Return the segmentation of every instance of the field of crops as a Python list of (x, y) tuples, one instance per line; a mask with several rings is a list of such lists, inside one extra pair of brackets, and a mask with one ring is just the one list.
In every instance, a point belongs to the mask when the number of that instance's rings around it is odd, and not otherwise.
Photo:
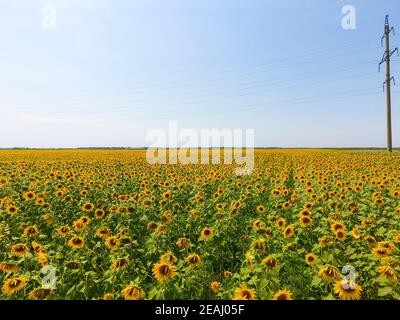
[(144, 150), (86, 150), (30, 151), (0, 151), (0, 299), (399, 299), (398, 273), (400, 269), (400, 179), (400, 155), (377, 152), (312, 150), (258, 150), (255, 154), (255, 167), (252, 175), (236, 176), (232, 165), (148, 165)]

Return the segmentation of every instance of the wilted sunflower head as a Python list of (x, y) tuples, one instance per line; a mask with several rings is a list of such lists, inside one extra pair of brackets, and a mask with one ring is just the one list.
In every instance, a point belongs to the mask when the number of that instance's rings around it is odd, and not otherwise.
[(339, 277), (340, 275), (340, 273), (337, 268), (330, 265), (327, 265), (320, 269), (319, 274), (325, 281), (331, 281)]
[(134, 285), (130, 285), (122, 290), (121, 293), (121, 294), (125, 300), (141, 300), (145, 298), (145, 294), (144, 290), (139, 287)]
[(27, 294), (28, 299), (36, 300), (42, 300), (48, 298), (52, 292), (52, 290), (48, 288), (40, 288), (33, 290)]
[(0, 270), (2, 270), (4, 272), (11, 274), (11, 273), (15, 273), (19, 271), (19, 266), (13, 263), (1, 262), (0, 265)]
[(125, 267), (127, 267), (129, 263), (129, 260), (126, 258), (122, 258), (116, 261), (111, 265), (111, 269), (117, 269)]

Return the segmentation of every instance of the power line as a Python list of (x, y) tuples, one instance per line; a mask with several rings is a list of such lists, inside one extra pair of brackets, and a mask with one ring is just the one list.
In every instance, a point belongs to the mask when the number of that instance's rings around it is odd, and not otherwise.
[[(294, 60), (333, 51), (338, 50), (376, 41), (378, 38), (371, 39), (336, 47), (312, 52), (305, 54), (294, 56), (254, 65), (248, 66), (244, 66), (223, 71), (181, 79), (171, 81), (168, 86), (163, 89), (168, 90), (178, 87), (176, 86), (171, 86), (171, 84), (184, 82), (187, 87), (187, 81), (206, 78), (211, 76), (215, 76), (229, 74), (237, 71), (254, 69), (276, 64), (276, 63)], [(108, 94), (112, 95), (120, 93), (134, 91), (147, 88), (154, 89), (166, 83), (162, 83), (160, 84), (153, 84), (136, 87), (131, 87), (114, 90), (92, 92), (92, 94), (80, 95), (73, 97), (69, 97), (72, 100), (87, 97), (100, 97), (101, 95)], [(40, 99), (31, 99), (29, 104), (36, 103), (54, 103), (61, 100), (65, 101), (68, 97), (57, 97), (58, 98)], [(344, 56), (357, 54), (369, 50), (373, 50), (377, 47), (372, 47), (359, 51), (347, 53), (342, 55), (338, 55), (320, 59), (315, 61), (322, 61)], [(222, 79), (218, 78), (213, 80), (208, 79), (199, 83), (203, 83), (211, 81), (219, 81)], [(248, 75), (265, 72), (265, 70), (258, 70), (260, 71), (250, 72)], [(307, 62), (302, 64), (313, 63), (311, 62)], [(279, 70), (279, 67), (274, 70)]]

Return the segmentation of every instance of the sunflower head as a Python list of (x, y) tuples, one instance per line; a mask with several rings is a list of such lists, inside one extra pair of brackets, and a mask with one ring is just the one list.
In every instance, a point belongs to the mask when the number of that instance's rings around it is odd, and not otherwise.
[(218, 282), (214, 281), (210, 283), (210, 287), (214, 294), (216, 294), (220, 292), (220, 288), (221, 284)]
[(8, 295), (12, 294), (21, 290), (26, 284), (28, 280), (28, 278), (21, 276), (22, 277), (13, 278), (9, 278), (5, 280), (3, 285), (2, 288), (3, 292)]
[(76, 249), (80, 249), (84, 247), (85, 243), (85, 242), (84, 238), (77, 236), (73, 236), (68, 242), (68, 244), (71, 248)]
[(186, 260), (190, 267), (194, 268), (200, 265), (201, 264), (201, 260), (200, 256), (194, 253), (192, 254), (190, 254), (186, 259)]
[(121, 293), (121, 294), (125, 300), (141, 300), (145, 298), (145, 292), (139, 287), (134, 285), (130, 285), (122, 290)]
[(317, 258), (315, 254), (313, 253), (307, 253), (305, 257), (305, 261), (308, 265), (312, 266), (316, 264), (317, 260)]
[(175, 270), (174, 266), (168, 263), (162, 262), (154, 264), (153, 269), (152, 269), (154, 277), (159, 281), (162, 282), (166, 281), (172, 278), (175, 274)]
[(242, 285), (239, 287), (235, 288), (234, 292), (234, 296), (233, 299), (236, 300), (253, 300), (256, 298), (256, 294), (255, 290), (247, 287), (243, 285)]
[(273, 296), (273, 300), (292, 300), (292, 294), (289, 290), (283, 289), (281, 290), (280, 290)]
[(349, 280), (342, 279), (337, 281), (336, 282), (334, 286), (334, 292), (338, 295), (340, 299), (345, 300), (359, 300), (361, 296), (362, 289), (361, 286), (356, 283)]

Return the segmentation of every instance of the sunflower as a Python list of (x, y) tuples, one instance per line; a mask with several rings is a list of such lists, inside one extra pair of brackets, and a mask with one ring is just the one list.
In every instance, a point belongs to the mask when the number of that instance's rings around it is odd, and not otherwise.
[(6, 208), (6, 212), (10, 215), (14, 215), (18, 213), (19, 209), (15, 206), (13, 205), (11, 205)]
[(380, 241), (379, 243), (378, 241), (378, 246), (383, 248), (387, 249), (387, 253), (390, 254), (392, 253), (397, 249), (395, 245), (394, 245), (388, 241)]
[(286, 219), (281, 217), (281, 218), (278, 219), (276, 223), (276, 226), (279, 228), (283, 228), (286, 224)]
[(61, 236), (68, 236), (70, 233), (70, 228), (67, 226), (62, 226), (58, 228), (57, 231)]
[(77, 232), (82, 232), (86, 230), (86, 226), (84, 222), (80, 219), (73, 222), (73, 224), (74, 230)]
[(35, 299), (42, 300), (48, 298), (52, 292), (52, 290), (47, 288), (40, 288), (33, 290), (27, 294), (28, 299)]
[(39, 252), (36, 256), (40, 265), (43, 267), (49, 264), (48, 258), (45, 253)]
[(26, 284), (28, 280), (29, 279), (23, 276), (19, 276), (21, 277), (13, 278), (9, 278), (5, 280), (4, 281), (4, 285), (3, 283), (2, 289), (5, 294), (12, 294), (21, 290)]
[(190, 240), (186, 238), (181, 238), (176, 241), (176, 246), (180, 248), (188, 248), (190, 245)]
[(149, 223), (148, 221), (147, 228), (149, 230), (155, 230), (157, 227), (157, 223), (154, 221), (150, 221)]
[(338, 280), (335, 284), (334, 288), (334, 292), (339, 295), (340, 298), (344, 300), (359, 300), (361, 296), (362, 289), (361, 286), (356, 283), (349, 280), (343, 280), (345, 279), (341, 280)]
[(160, 263), (156, 263), (153, 267), (152, 269), (154, 277), (159, 281), (161, 282), (166, 281), (174, 277), (175, 273), (175, 269), (173, 265), (166, 263), (162, 262)]
[(381, 258), (386, 257), (389, 253), (388, 254), (388, 249), (381, 247), (376, 247), (372, 249), (372, 253), (377, 257)]
[(339, 222), (336, 222), (332, 224), (331, 227), (332, 232), (336, 234), (339, 230), (345, 231), (346, 227), (343, 223)]
[(35, 253), (43, 253), (44, 251), (44, 250), (42, 245), (34, 241), (32, 243), (32, 248), (34, 249)]
[(340, 241), (345, 241), (346, 239), (346, 235), (345, 231), (340, 229), (341, 230), (339, 230), (335, 233), (336, 237), (336, 239), (338, 239)]
[(88, 202), (89, 203), (85, 203), (82, 207), (83, 208), (81, 208), (83, 212), (90, 212), (94, 210), (94, 205), (92, 203)]
[(264, 258), (261, 262), (264, 266), (273, 268), (277, 266), (278, 262), (277, 259), (271, 256), (267, 256), (269, 257)]
[(127, 267), (129, 263), (129, 260), (126, 258), (122, 258), (118, 260), (113, 263), (112, 262), (111, 269), (117, 269), (125, 267)]
[(200, 256), (194, 253), (192, 254), (190, 254), (186, 259), (190, 267), (194, 268), (201, 264), (201, 260)]
[(117, 236), (110, 236), (105, 239), (105, 246), (109, 249), (114, 250), (118, 248), (120, 244), (119, 240)]
[(220, 288), (221, 284), (218, 282), (215, 281), (210, 283), (210, 287), (213, 292), (214, 293), (216, 294), (220, 292)]
[(309, 226), (312, 225), (313, 221), (312, 220), (309, 216), (302, 216), (299, 218), (300, 226), (304, 228)]
[(292, 300), (292, 294), (289, 290), (283, 289), (281, 290), (280, 290), (273, 296), (273, 300)]
[(235, 287), (233, 300), (254, 300), (256, 297), (256, 293), (254, 289), (250, 289), (242, 285), (240, 287), (236, 288)]
[(96, 236), (101, 238), (105, 238), (110, 236), (111, 232), (109, 228), (107, 227), (101, 227), (96, 230)]
[(351, 236), (352, 235), (354, 239), (359, 239), (360, 237), (360, 233), (358, 229), (359, 228), (353, 228), (351, 232)]
[(256, 209), (259, 214), (261, 214), (265, 212), (266, 210), (265, 206), (263, 205), (258, 205)]
[(375, 244), (376, 242), (375, 238), (369, 235), (367, 235), (363, 237), (363, 240), (367, 242), (369, 246), (370, 245), (371, 246)]
[(35, 193), (31, 191), (27, 191), (29, 192), (25, 192), (23, 195), (23, 198), (28, 201), (35, 200)]
[(35, 226), (26, 226), (28, 227), (24, 228), (24, 235), (28, 237), (32, 237), (38, 234), (39, 233), (37, 227)]
[(177, 261), (178, 260), (171, 252), (167, 252), (160, 256), (159, 260), (162, 262), (168, 263), (174, 265)]
[(333, 243), (333, 239), (329, 236), (324, 236), (320, 239), (319, 244), (319, 245), (322, 249), (324, 247), (331, 246)]
[(286, 227), (283, 233), (284, 237), (285, 238), (289, 238), (293, 236), (294, 235), (294, 231), (295, 229), (294, 225), (290, 225)]
[(213, 238), (214, 234), (215, 233), (213, 228), (211, 228), (205, 227), (207, 228), (203, 228), (200, 233), (200, 240), (209, 240)]
[(317, 256), (313, 253), (307, 253), (305, 257), (305, 261), (308, 265), (312, 266), (316, 264), (317, 260)]
[(393, 282), (397, 282), (398, 279), (396, 273), (394, 269), (388, 266), (379, 266), (377, 270), (384, 278), (388, 279)]
[(2, 271), (10, 274), (12, 273), (16, 273), (20, 270), (19, 269), (18, 265), (11, 263), (1, 262), (0, 265), (0, 270), (2, 270)]
[(265, 241), (262, 239), (257, 239), (259, 240), (255, 240), (251, 245), (252, 249), (257, 251), (260, 252), (264, 252), (266, 248)]
[(133, 285), (129, 285), (131, 286), (128, 286), (121, 291), (121, 294), (125, 300), (141, 300), (145, 298), (145, 292), (140, 287)]
[(103, 300), (113, 300), (112, 294), (108, 293), (105, 293), (103, 296)]
[(223, 272), (223, 276), (226, 278), (232, 276), (232, 272), (226, 270)]
[(262, 221), (258, 219), (254, 221), (253, 221), (252, 225), (254, 230), (258, 230), (265, 227), (265, 223)]
[(74, 236), (68, 241), (68, 245), (73, 248), (76, 249), (80, 249), (84, 247), (85, 243), (85, 242), (84, 238), (78, 236)]
[(326, 281), (331, 281), (339, 277), (340, 276), (340, 272), (334, 267), (330, 265), (327, 265), (320, 269), (321, 270), (317, 273)]
[(90, 223), (91, 219), (85, 216), (84, 216), (80, 219), (84, 225), (88, 225)]
[(27, 245), (23, 244), (16, 244), (11, 247), (11, 253), (16, 256), (24, 256), (28, 251), (29, 253), (29, 247)]
[(103, 209), (97, 209), (95, 212), (95, 217), (96, 219), (100, 219), (104, 218), (105, 212)]

